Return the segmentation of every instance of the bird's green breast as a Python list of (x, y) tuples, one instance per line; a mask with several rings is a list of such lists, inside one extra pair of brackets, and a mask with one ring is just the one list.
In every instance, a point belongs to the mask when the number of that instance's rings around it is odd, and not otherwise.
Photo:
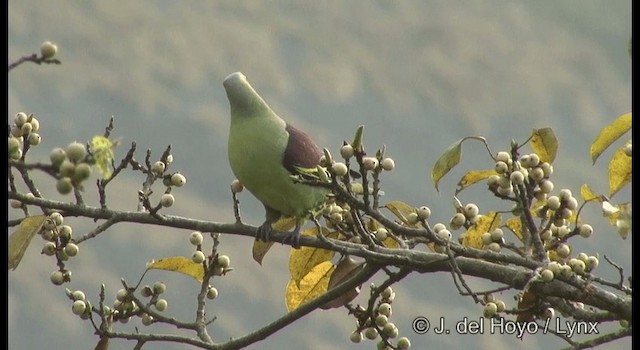
[(254, 118), (242, 118), (232, 118), (228, 147), (228, 154), (231, 167), (235, 175), (252, 194), (264, 204), (286, 215), (300, 217), (322, 204), (328, 191), (322, 188), (296, 183), (291, 179), (289, 171), (283, 166), (283, 159), (289, 136), (285, 128), (285, 123), (279, 118), (258, 117)]

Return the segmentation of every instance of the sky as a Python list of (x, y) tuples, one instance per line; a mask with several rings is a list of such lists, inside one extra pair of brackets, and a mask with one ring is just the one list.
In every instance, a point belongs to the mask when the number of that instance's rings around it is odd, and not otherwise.
[[(601, 128), (631, 108), (631, 62), (627, 49), (631, 33), (631, 1), (470, 1), (272, 2), (250, 1), (191, 3), (164, 1), (49, 1), (8, 1), (8, 61), (37, 51), (43, 40), (56, 42), (62, 65), (23, 65), (10, 72), (8, 83), (8, 121), (19, 111), (36, 114), (41, 122), (43, 143), (31, 152), (34, 161), (47, 161), (49, 150), (102, 133), (112, 115), (115, 120), (114, 137), (122, 142), (115, 154), (121, 157), (135, 140), (140, 161), (148, 148), (158, 158), (169, 143), (175, 160), (171, 168), (186, 175), (188, 184), (174, 192), (176, 203), (167, 213), (220, 222), (234, 222), (228, 185), (234, 180), (226, 156), (229, 111), (221, 80), (231, 72), (242, 71), (271, 107), (287, 121), (311, 133), (318, 144), (336, 153), (344, 140), (350, 140), (358, 125), (365, 125), (365, 145), (372, 153), (384, 144), (397, 167), (383, 178), (384, 200), (402, 200), (414, 206), (429, 205), (435, 222), (447, 222), (453, 213), (452, 198), (457, 181), (467, 170), (493, 167), (489, 155), (476, 144), (464, 144), (462, 164), (441, 182), (437, 193), (429, 176), (432, 165), (447, 146), (468, 135), (486, 136), (494, 152), (507, 149), (511, 140), (524, 141), (534, 128), (553, 127), (560, 144), (554, 176), (555, 189), (570, 188), (575, 192), (586, 182), (599, 192), (606, 192), (606, 163), (612, 152), (608, 152), (593, 166), (588, 155), (589, 146)], [(9, 272), (8, 319), (11, 349), (56, 348), (85, 349), (97, 342), (89, 324), (72, 315), (63, 290), (50, 284), (48, 275), (55, 267), (51, 258), (39, 255), (41, 242), (35, 240), (17, 270)], [(237, 336), (256, 329), (286, 312), (283, 295), (288, 278), (288, 247), (274, 246), (261, 267), (250, 258), (251, 239), (225, 234), (220, 251), (230, 256), (234, 272), (214, 282), (221, 296), (207, 311), (219, 317), (210, 330), (216, 340)], [(122, 223), (81, 246), (81, 254), (69, 265), (74, 277), (69, 289), (81, 289), (95, 301), (102, 282), (114, 296), (122, 278), (136, 282), (150, 258), (192, 254), (187, 231)], [(557, 337), (536, 335), (522, 341), (506, 335), (422, 336), (411, 332), (411, 321), (418, 316), (457, 320), (481, 316), (481, 307), (457, 293), (448, 273), (411, 276), (396, 288), (393, 317), (402, 335), (410, 337), (415, 348), (472, 347), (493, 349), (559, 347), (566, 345)], [(250, 349), (373, 347), (374, 343), (351, 344), (348, 338), (355, 325), (344, 309), (315, 312)], [(631, 271), (630, 237), (623, 242), (592, 207), (585, 210), (596, 229), (593, 239), (576, 242), (576, 251), (606, 254)], [(169, 314), (191, 318), (197, 286), (186, 277), (157, 272), (144, 277), (147, 284), (162, 279), (168, 284)], [(116, 178), (109, 193), (110, 207), (135, 211), (137, 192), (144, 178), (132, 173)], [(506, 205), (490, 197), (481, 186), (460, 193), (460, 201), (478, 203), (482, 213)], [(244, 220), (255, 226), (263, 220), (262, 206), (246, 192), (240, 196)], [(69, 201), (55, 192), (52, 180), (41, 174), (36, 178), (46, 196)], [(91, 230), (93, 222), (68, 217), (78, 235)], [(133, 344), (118, 340), (110, 349), (131, 349)], [(94, 189), (86, 190), (87, 203), (97, 203)], [(631, 200), (627, 189), (616, 196), (620, 202)], [(611, 348), (628, 348), (630, 340), (613, 343)], [(601, 273), (615, 279), (615, 270), (603, 267)], [(180, 346), (164, 344), (152, 348), (174, 349)], [(376, 276), (371, 282), (380, 283), (384, 276)], [(479, 288), (487, 283), (472, 280)]]

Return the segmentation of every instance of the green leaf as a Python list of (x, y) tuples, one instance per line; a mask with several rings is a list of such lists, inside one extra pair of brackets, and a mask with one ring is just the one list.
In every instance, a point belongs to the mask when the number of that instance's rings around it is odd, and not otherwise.
[(96, 161), (95, 166), (102, 175), (103, 179), (110, 179), (112, 171), (111, 167), (114, 157), (113, 150), (118, 144), (118, 142), (113, 142), (107, 138), (103, 136), (98, 136), (93, 137), (90, 144), (92, 152)]
[(621, 136), (629, 130), (631, 129), (632, 121), (632, 117), (631, 113), (626, 113), (619, 117), (609, 125), (602, 129), (599, 134), (593, 142), (590, 148), (590, 153), (593, 164), (594, 164), (599, 156), (614, 142)]
[(532, 134), (531, 141), (531, 145), (532, 149), (539, 157), (541, 162), (545, 162), (552, 163), (555, 159), (557, 151), (558, 146), (558, 142), (556, 136), (551, 128), (544, 128), (540, 129), (534, 129)]
[(460, 162), (461, 156), (461, 146), (464, 139), (461, 139), (448, 147), (441, 155), (436, 162), (431, 172), (431, 176), (435, 186), (436, 190), (439, 191), (438, 186), (439, 181), (443, 177), (454, 167)]
[(8, 249), (8, 269), (15, 270), (19, 264), (32, 239), (41, 228), (48, 216), (43, 215), (36, 216), (25, 217), (14, 232), (9, 236)]

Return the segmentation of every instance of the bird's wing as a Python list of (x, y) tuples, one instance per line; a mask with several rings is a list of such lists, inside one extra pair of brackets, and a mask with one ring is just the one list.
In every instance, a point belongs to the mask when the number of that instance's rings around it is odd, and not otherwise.
[(300, 130), (288, 124), (286, 126), (286, 130), (289, 135), (288, 141), (283, 160), (284, 167), (293, 175), (308, 176), (310, 172), (315, 172), (318, 164), (323, 153), (307, 134)]

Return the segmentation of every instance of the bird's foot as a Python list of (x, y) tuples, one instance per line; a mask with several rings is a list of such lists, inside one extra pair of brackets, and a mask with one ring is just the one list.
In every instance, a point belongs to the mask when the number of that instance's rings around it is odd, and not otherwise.
[(297, 225), (293, 230), (287, 233), (282, 242), (283, 244), (290, 243), (293, 248), (298, 249), (300, 248), (300, 226)]
[(258, 227), (256, 234), (256, 238), (257, 240), (261, 240), (268, 243), (272, 230), (271, 222), (267, 221), (265, 221), (262, 225)]

